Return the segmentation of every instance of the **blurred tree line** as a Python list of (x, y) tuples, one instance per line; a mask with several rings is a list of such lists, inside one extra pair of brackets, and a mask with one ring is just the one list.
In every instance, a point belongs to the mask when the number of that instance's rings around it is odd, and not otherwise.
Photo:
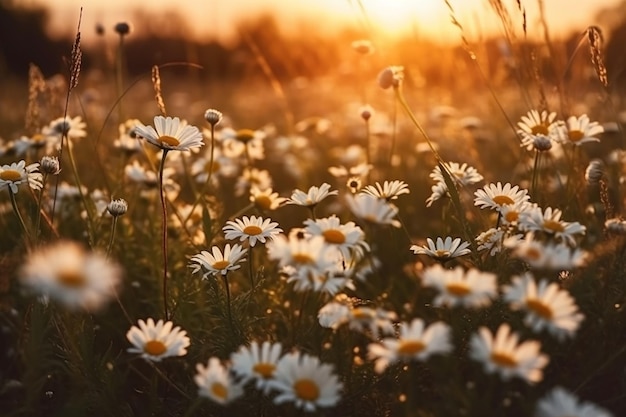
[[(272, 15), (264, 15), (238, 24), (239, 38), (228, 45), (214, 40), (193, 40), (185, 30), (188, 26), (181, 15), (168, 11), (167, 15), (144, 11), (133, 13), (131, 20), (136, 30), (127, 35), (124, 41), (125, 68), (130, 76), (147, 73), (153, 65), (171, 62), (191, 62), (204, 67), (198, 75), (219, 79), (239, 80), (253, 70), (258, 74), (259, 65), (267, 65), (278, 79), (321, 76), (340, 73), (351, 41), (364, 37), (363, 33), (346, 29), (340, 37), (327, 35), (317, 26), (303, 27), (299, 33), (286, 35)], [(30, 63), (35, 63), (46, 76), (67, 72), (64, 60), (70, 53), (73, 39), (51, 40), (46, 31), (50, 16), (49, 10), (43, 7), (20, 7), (12, 0), (0, 0), (0, 75), (27, 76)], [(460, 71), (467, 77), (468, 64), (467, 55), (461, 46), (446, 51), (424, 39), (406, 39), (394, 43), (394, 50), (382, 57), (374, 58), (375, 70), (391, 64), (415, 65), (423, 79), (430, 83), (458, 87)], [(601, 12), (596, 18), (611, 28), (603, 45), (610, 82), (614, 87), (626, 87), (626, 54), (623, 47), (626, 43), (626, 0), (618, 6)], [(98, 36), (98, 40), (87, 49), (83, 48), (83, 70), (113, 68), (117, 36), (113, 29), (100, 26), (96, 28), (81, 27), (83, 41), (88, 36)], [(490, 78), (523, 63), (510, 63), (512, 51), (502, 39), (488, 39), (475, 47)], [(582, 30), (559, 44), (561, 67), (565, 66), (570, 55), (583, 55), (588, 67), (589, 55), (579, 50), (583, 41)], [(549, 78), (559, 76), (550, 72), (550, 56), (541, 62), (543, 75)], [(568, 76), (573, 77), (570, 65)], [(532, 78), (535, 74), (527, 73), (527, 77)], [(535, 48), (530, 44), (526, 50)], [(182, 66), (179, 71), (187, 73)]]

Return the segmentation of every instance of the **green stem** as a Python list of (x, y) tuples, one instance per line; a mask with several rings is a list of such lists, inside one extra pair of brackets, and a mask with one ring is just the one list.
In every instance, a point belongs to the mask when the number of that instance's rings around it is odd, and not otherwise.
[(94, 238), (93, 234), (94, 230), (94, 223), (92, 210), (88, 200), (82, 188), (82, 184), (79, 176), (77, 167), (73, 153), (73, 149), (68, 137), (67, 139), (68, 143), (67, 149), (68, 149), (67, 153), (69, 158), (72, 171), (83, 205), (87, 214), (88, 222), (88, 231), (90, 243), (90, 247), (94, 245)]
[(254, 289), (255, 283), (253, 271), (253, 246), (249, 246), (248, 254), (249, 254), (248, 260), (249, 276), (251, 284), (251, 289)]
[(536, 201), (536, 197), (535, 194), (539, 173), (538, 174), (540, 155), (540, 151), (536, 149), (535, 153), (536, 151), (534, 162), (532, 179), (531, 186), (531, 195)]
[(184, 219), (183, 226), (185, 226), (187, 222), (191, 217), (195, 209), (201, 200), (208, 189), (210, 184), (213, 172), (214, 159), (215, 137), (215, 128), (213, 124), (211, 124), (211, 147), (209, 167), (209, 171), (206, 179), (200, 191), (197, 195), (190, 211), (186, 218)]
[(167, 299), (167, 279), (168, 267), (167, 244), (167, 210), (163, 186), (163, 175), (166, 157), (168, 153), (168, 149), (163, 149), (162, 159), (161, 160), (159, 170), (159, 191), (162, 210), (162, 247), (163, 269), (162, 289), (163, 295), (163, 303), (165, 318), (167, 321), (169, 318), (168, 306)]
[[(119, 42), (116, 59), (116, 82), (117, 96), (121, 98), (123, 94), (123, 73), (122, 75), (123, 67), (123, 53), (124, 39), (124, 35), (120, 34), (119, 38)], [(119, 122), (121, 123), (123, 119), (123, 113), (121, 101), (118, 106), (118, 110)]]
[(231, 305), (231, 297), (229, 285), (227, 275), (223, 273), (222, 278), (225, 289), (227, 300), (227, 312), (229, 324), (232, 333), (234, 334), (234, 327), (232, 318)]
[(41, 216), (41, 206), (42, 208), (43, 195), (48, 175), (48, 174), (44, 173), (43, 176), (42, 183), (42, 187), (37, 198), (37, 214), (35, 230), (35, 239), (37, 242), (40, 234)]
[(107, 259), (109, 257), (113, 244), (114, 240), (114, 236), (116, 231), (117, 221), (117, 216), (113, 216), (112, 224), (109, 242), (107, 246), (106, 255)]
[(9, 194), (12, 206), (13, 209), (16, 215), (23, 230), (26, 242), (29, 247), (31, 242), (30, 239), (30, 234), (27, 228), (23, 218), (18, 208), (16, 200), (15, 195), (12, 190), (11, 187), (8, 187)]
[(389, 159), (389, 166), (391, 169), (393, 162), (393, 158), (395, 153), (397, 133), (397, 106), (398, 100), (394, 100), (393, 106), (392, 119), (392, 130), (391, 145)]

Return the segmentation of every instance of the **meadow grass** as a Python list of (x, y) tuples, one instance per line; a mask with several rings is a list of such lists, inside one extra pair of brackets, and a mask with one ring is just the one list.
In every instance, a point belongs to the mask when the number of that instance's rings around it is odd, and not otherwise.
[[(126, 31), (120, 26), (116, 66), (112, 73), (81, 72), (80, 25), (68, 63), (69, 73), (47, 79), (32, 65), (27, 88), (9, 93), (16, 100), (3, 100), (4, 140), (0, 157), (0, 283), (3, 357), (0, 378), (0, 407), (10, 416), (156, 415), (487, 416), (618, 416), (626, 414), (625, 368), (626, 362), (626, 223), (622, 219), (625, 164), (618, 95), (613, 94), (603, 61), (600, 29), (590, 26), (571, 55), (564, 57), (545, 29), (545, 45), (523, 42), (527, 27), (521, 1), (516, 12), (493, 0), (490, 4), (502, 20), (509, 67), (490, 69), (479, 43), (473, 43), (456, 18), (464, 59), (441, 59), (441, 83), (434, 85), (401, 54), (373, 48), (367, 40), (345, 46), (349, 71), (317, 79), (280, 79), (253, 38), (246, 38), (260, 76), (233, 84), (181, 76), (173, 70), (204, 71), (193, 62), (155, 65), (141, 77), (124, 79), (123, 62)], [(521, 35), (514, 22), (523, 16)]]

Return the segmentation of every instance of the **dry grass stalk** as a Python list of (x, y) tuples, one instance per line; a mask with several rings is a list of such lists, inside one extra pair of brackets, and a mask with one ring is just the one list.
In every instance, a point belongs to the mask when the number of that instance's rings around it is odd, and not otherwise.
[(160, 112), (163, 116), (167, 116), (165, 105), (162, 93), (161, 84), (160, 71), (158, 66), (154, 65), (152, 68), (151, 78), (153, 86), (155, 92), (155, 96), (156, 102)]
[(39, 95), (45, 91), (46, 85), (43, 75), (39, 67), (31, 63), (29, 68), (28, 81), (29, 88), (28, 89), (28, 104), (26, 113), (25, 124), (26, 130), (31, 133), (35, 133), (40, 127), (40, 109), (38, 99), (39, 99)]
[(603, 61), (601, 50), (603, 38), (601, 30), (596, 26), (591, 26), (587, 29), (587, 33), (590, 49), (591, 57), (591, 61), (599, 80), (605, 88), (608, 87), (608, 80), (607, 71)]
[(82, 60), (82, 52), (80, 47), (80, 43), (81, 37), (80, 29), (82, 18), (82, 7), (80, 11), (79, 19), (76, 37), (72, 48), (70, 62), (70, 76), (69, 89), (70, 91), (75, 88), (78, 84)]

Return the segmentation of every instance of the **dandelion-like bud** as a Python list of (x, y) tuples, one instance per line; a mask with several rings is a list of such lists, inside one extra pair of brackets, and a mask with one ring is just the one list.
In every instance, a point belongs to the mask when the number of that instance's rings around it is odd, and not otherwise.
[(371, 118), (374, 112), (372, 107), (368, 105), (365, 105), (360, 108), (360, 114), (361, 118), (367, 121)]
[(114, 27), (115, 32), (122, 36), (128, 35), (131, 31), (131, 27), (129, 23), (125, 22), (118, 22)]
[(353, 41), (351, 45), (354, 50), (358, 53), (364, 55), (369, 55), (373, 53), (375, 49), (371, 41), (367, 40), (355, 40), (357, 41)]
[(404, 68), (401, 66), (389, 66), (384, 69), (379, 73), (378, 78), (378, 83), (381, 88), (386, 89), (392, 87), (396, 88), (399, 87), (404, 77)]
[(589, 185), (596, 185), (603, 178), (605, 170), (605, 165), (603, 161), (598, 159), (593, 159), (589, 164), (585, 172), (585, 179)]
[(40, 162), (40, 171), (45, 174), (50, 175), (57, 175), (61, 172), (59, 160), (56, 156), (43, 156)]
[(213, 109), (209, 109), (205, 111), (204, 117), (210, 125), (214, 126), (221, 122), (223, 115), (220, 111)]
[(121, 199), (116, 199), (111, 201), (107, 206), (107, 210), (113, 217), (117, 217), (122, 215), (126, 213), (128, 208), (128, 204), (125, 200), (120, 198)]
[(548, 136), (542, 135), (536, 135), (533, 139), (533, 145), (536, 150), (541, 152), (548, 151), (553, 147), (552, 142)]

